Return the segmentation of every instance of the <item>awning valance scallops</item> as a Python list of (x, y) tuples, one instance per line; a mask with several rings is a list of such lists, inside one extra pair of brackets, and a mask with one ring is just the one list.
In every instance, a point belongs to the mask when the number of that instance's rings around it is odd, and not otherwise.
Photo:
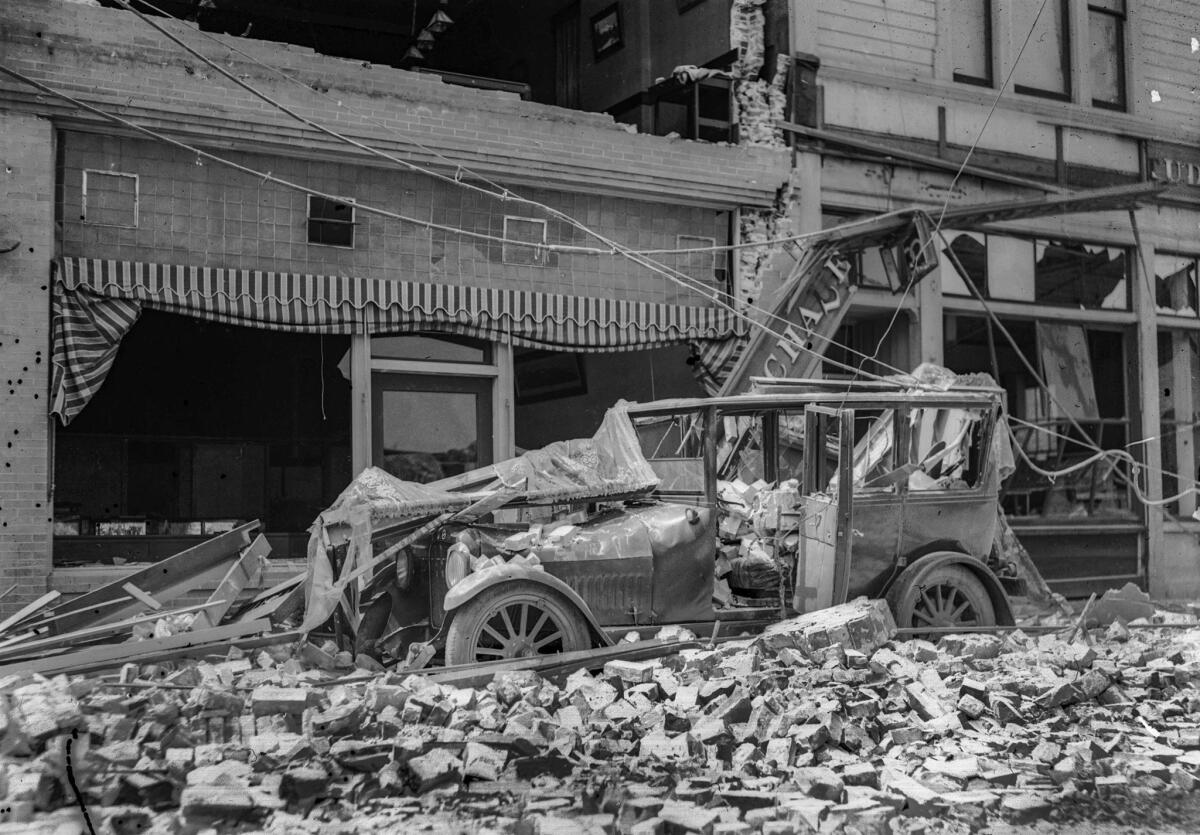
[(230, 324), (307, 333), (374, 334), (416, 332), (454, 334), (524, 346), (576, 352), (638, 350), (677, 344), (722, 342), (737, 335), (736, 318), (730, 311), (712, 307), (676, 305), (484, 287), (80, 258), (62, 258), (54, 285), (52, 355), (54, 370), (52, 411), (67, 424), (98, 390), (115, 357), (120, 341), (145, 307)]

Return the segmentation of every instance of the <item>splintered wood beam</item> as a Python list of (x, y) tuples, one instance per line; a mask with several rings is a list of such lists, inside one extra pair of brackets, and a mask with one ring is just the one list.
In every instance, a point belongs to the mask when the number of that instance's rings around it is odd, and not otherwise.
[[(140, 603), (130, 598), (124, 587), (126, 583), (131, 583), (163, 604), (191, 590), (197, 577), (226, 563), (252, 542), (252, 535), (262, 525), (256, 520), (217, 536), (62, 604), (54, 609), (56, 623), (52, 628), (59, 633), (69, 632), (86, 625), (130, 615)], [(101, 605), (116, 599), (126, 599), (127, 605), (99, 611)]]
[(270, 554), (271, 548), (264, 535), (260, 534), (242, 553), (238, 560), (233, 563), (199, 612), (197, 612), (190, 629), (196, 631), (216, 626), (232, 606), (240, 594), (263, 569), (266, 557)]

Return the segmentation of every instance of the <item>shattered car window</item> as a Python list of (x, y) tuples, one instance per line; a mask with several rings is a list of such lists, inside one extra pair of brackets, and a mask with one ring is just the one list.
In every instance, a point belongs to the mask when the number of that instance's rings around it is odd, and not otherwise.
[(659, 492), (664, 494), (677, 493), (702, 494), (705, 488), (703, 452), (704, 448), (702, 415), (695, 413), (685, 413), (676, 415), (635, 417), (633, 421), (643, 455), (661, 481)]
[(717, 446), (717, 468), (718, 478), (727, 480), (738, 479), (749, 484), (766, 477), (763, 436), (763, 418), (760, 414), (749, 415), (727, 415), (720, 417), (716, 428)]

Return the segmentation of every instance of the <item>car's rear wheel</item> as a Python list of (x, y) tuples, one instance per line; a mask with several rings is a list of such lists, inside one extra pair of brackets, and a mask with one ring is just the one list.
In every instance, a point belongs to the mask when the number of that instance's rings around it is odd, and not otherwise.
[(532, 582), (513, 582), (499, 585), (486, 589), (455, 612), (447, 633), (445, 655), (447, 665), (475, 663), (576, 651), (591, 647), (591, 642), (587, 623), (574, 605), (557, 592)]
[(916, 629), (929, 628), (952, 628), (974, 626), (991, 626), (996, 624), (995, 608), (986, 588), (969, 568), (954, 564), (943, 565), (926, 571), (917, 563), (904, 573), (888, 593), (887, 598), (899, 627)]

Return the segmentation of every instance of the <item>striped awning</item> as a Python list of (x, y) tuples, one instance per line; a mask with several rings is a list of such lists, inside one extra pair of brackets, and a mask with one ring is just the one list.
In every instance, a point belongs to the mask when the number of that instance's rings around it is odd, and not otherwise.
[(480, 287), (91, 259), (62, 258), (54, 285), (52, 355), (54, 370), (52, 412), (68, 424), (101, 385), (115, 357), (121, 339), (135, 322), (143, 307), (230, 324), (307, 333), (370, 334), (420, 332), (455, 334), (531, 347), (579, 352), (637, 350), (691, 342), (703, 348), (738, 336), (736, 318), (731, 312), (713, 307), (685, 306)]

